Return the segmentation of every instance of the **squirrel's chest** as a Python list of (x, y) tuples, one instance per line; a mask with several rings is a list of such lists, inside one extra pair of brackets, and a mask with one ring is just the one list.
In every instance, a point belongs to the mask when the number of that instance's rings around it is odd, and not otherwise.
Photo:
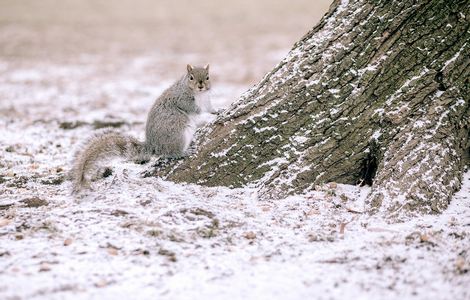
[(198, 121), (200, 116), (198, 115), (200, 114), (188, 114), (187, 117), (187, 126), (190, 127), (197, 127)]
[(210, 110), (211, 104), (210, 96), (208, 92), (196, 92), (194, 95), (195, 100), (195, 104), (200, 108), (201, 112), (206, 112)]

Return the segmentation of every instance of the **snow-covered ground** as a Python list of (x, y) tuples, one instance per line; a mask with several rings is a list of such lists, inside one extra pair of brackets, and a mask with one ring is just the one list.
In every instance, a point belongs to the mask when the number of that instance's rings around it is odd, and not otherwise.
[[(75, 22), (73, 16), (64, 15), (64, 27), (52, 27), (41, 34), (41, 14), (33, 15), (34, 23), (0, 26), (0, 190), (0, 299), (372, 299), (470, 299), (470, 173), (466, 174), (463, 187), (443, 214), (419, 217), (402, 223), (390, 224), (376, 216), (364, 215), (364, 199), (369, 189), (330, 183), (309, 194), (274, 201), (257, 194), (253, 189), (212, 188), (174, 183), (142, 176), (149, 166), (118, 160), (113, 161), (113, 175), (93, 183), (94, 190), (74, 197), (70, 193), (71, 185), (65, 176), (76, 147), (99, 126), (110, 125), (143, 139), (145, 115), (156, 96), (185, 70), (185, 63), (203, 60), (198, 48), (181, 50), (187, 42), (166, 52), (147, 50), (148, 39), (132, 36), (134, 43), (119, 40), (119, 34), (111, 34), (112, 48), (103, 38), (112, 30), (98, 22), (100, 26), (66, 27)], [(214, 77), (212, 99), (216, 107), (226, 107), (273, 65), (297, 37), (291, 35), (287, 43), (279, 28), (274, 36), (259, 31), (257, 49), (248, 47), (244, 43), (253, 26), (248, 15), (239, 36), (226, 34), (226, 40), (217, 40), (209, 50)], [(263, 19), (264, 23), (299, 30), (298, 25)], [(111, 28), (124, 35), (126, 28), (111, 24)], [(68, 44), (56, 38), (72, 35)], [(2, 7), (0, 19), (11, 18)], [(124, 9), (115, 14), (120, 18), (126, 14)], [(72, 3), (94, 3), (89, 1), (68, 1)], [(37, 11), (54, 12), (38, 6)], [(309, 22), (310, 16), (297, 14)]]
[[(65, 178), (75, 146), (93, 131), (93, 120), (104, 120), (123, 124), (120, 129), (142, 138), (144, 113), (167, 82), (154, 86), (132, 73), (133, 67), (124, 68), (116, 75), (100, 77), (86, 64), (66, 69), (56, 66), (18, 70), (3, 63), (5, 75), (0, 85), (1, 101), (0, 177), (0, 298), (5, 299), (205, 299), (211, 297), (226, 299), (393, 299), (469, 299), (470, 267), (470, 175), (465, 176), (463, 189), (454, 198), (449, 208), (441, 215), (420, 217), (407, 222), (391, 225), (380, 219), (362, 213), (368, 189), (353, 186), (329, 184), (320, 191), (276, 201), (258, 196), (255, 190), (245, 189), (210, 188), (193, 185), (176, 184), (156, 178), (143, 178), (141, 174), (149, 167), (118, 160), (113, 162), (114, 171), (111, 176), (93, 183), (94, 191), (75, 196), (70, 196), (70, 183)], [(219, 106), (239, 92), (236, 87), (222, 85), (213, 90), (213, 99)], [(46, 74), (49, 82), (60, 82), (60, 86), (41, 83)], [(87, 75), (93, 78), (84, 89), (76, 82), (85, 83)], [(119, 95), (132, 95), (132, 103)], [(105, 101), (88, 102), (102, 97)]]

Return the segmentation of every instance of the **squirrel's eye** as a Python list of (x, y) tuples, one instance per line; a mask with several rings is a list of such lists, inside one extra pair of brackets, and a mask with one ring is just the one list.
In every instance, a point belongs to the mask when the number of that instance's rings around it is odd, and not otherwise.
[(208, 77), (207, 75), (206, 80), (209, 80), (209, 76)]
[(191, 81), (194, 80), (194, 77), (191, 75), (189, 78)]

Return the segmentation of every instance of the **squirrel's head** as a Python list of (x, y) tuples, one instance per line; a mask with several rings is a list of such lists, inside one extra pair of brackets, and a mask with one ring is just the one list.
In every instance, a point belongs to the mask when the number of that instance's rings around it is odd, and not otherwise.
[(187, 77), (189, 85), (190, 88), (195, 92), (200, 92), (209, 90), (211, 86), (210, 82), (209, 71), (209, 64), (204, 67), (194, 67), (188, 63), (187, 68)]

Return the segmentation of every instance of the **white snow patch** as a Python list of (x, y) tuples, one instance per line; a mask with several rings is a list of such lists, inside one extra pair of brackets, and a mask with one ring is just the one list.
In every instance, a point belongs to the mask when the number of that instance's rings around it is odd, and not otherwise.
[(430, 70), (428, 68), (424, 67), (422, 71), (417, 75), (410, 78), (406, 80), (403, 84), (395, 93), (388, 97), (386, 101), (386, 105), (390, 106), (394, 101), (396, 99), (402, 94), (404, 89), (408, 87), (411, 83), (421, 78)]
[(379, 129), (375, 131), (371, 137), (371, 139), (378, 140), (382, 134), (382, 131)]
[(464, 43), (464, 44), (455, 55), (444, 63), (444, 65), (443, 69), (447, 68), (448, 65), (452, 63), (458, 58), (465, 47), (466, 47), (467, 43)]

